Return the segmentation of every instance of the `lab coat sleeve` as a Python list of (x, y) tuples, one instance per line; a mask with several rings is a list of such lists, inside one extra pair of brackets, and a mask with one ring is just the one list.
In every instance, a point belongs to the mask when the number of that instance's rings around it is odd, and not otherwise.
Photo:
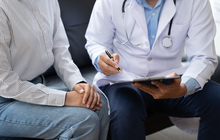
[(85, 48), (87, 49), (88, 53), (89, 54), (93, 64), (95, 63), (95, 60), (100, 54), (104, 53), (106, 49), (110, 51), (112, 54), (112, 42), (114, 35), (115, 28), (113, 23), (111, 19), (112, 19), (111, 15), (112, 7), (111, 2), (108, 0), (97, 0), (95, 4), (93, 9), (88, 27), (86, 33), (85, 38), (86, 36), (87, 42)]
[(216, 30), (215, 24), (213, 18), (210, 4), (208, 0), (204, 0), (203, 2), (195, 0), (194, 0), (193, 9), (191, 15), (191, 19), (190, 26), (185, 44), (186, 48), (186, 52), (189, 58), (190, 63), (187, 69), (183, 75), (184, 76), (188, 76), (196, 79), (200, 85), (202, 87), (201, 88), (197, 90), (197, 91), (202, 89), (207, 81), (209, 80), (212, 74), (213, 74), (218, 63), (216, 54), (215, 50), (214, 41)]

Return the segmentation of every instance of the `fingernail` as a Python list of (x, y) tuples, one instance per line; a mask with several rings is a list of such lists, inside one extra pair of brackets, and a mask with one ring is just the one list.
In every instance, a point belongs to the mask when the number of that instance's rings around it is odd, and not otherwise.
[(80, 93), (83, 93), (85, 91), (82, 89), (81, 88)]
[(83, 101), (83, 104), (85, 104), (85, 101)]

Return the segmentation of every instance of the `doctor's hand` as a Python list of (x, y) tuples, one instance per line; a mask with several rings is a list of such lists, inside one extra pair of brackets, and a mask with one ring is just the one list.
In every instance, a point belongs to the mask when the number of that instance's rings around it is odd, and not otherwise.
[(78, 83), (73, 87), (73, 91), (69, 92), (67, 92), (66, 97), (65, 104), (66, 106), (70, 106), (85, 107), (92, 110), (99, 110), (102, 106), (100, 96), (95, 90), (93, 86), (89, 84), (85, 83)]
[[(142, 83), (132, 83), (132, 85), (142, 90), (147, 93), (148, 93), (153, 96), (154, 99), (162, 99), (175, 98), (179, 98), (181, 96), (185, 95), (187, 91), (186, 85), (181, 83), (181, 78), (176, 78), (178, 79), (172, 79), (170, 83), (167, 85), (166, 85), (159, 81), (152, 81), (151, 83), (152, 85), (150, 85)], [(176, 73), (171, 73), (173, 74), (167, 75), (167, 77), (178, 76)], [(158, 87), (158, 88), (151, 86), (154, 85)]]
[[(116, 69), (119, 68), (118, 62), (119, 64), (119, 55), (115, 53), (113, 54), (112, 55), (112, 56), (114, 60), (113, 62), (106, 54), (101, 54), (98, 62), (99, 68), (102, 72), (104, 74), (107, 76), (118, 74), (120, 72)], [(122, 72), (122, 68), (120, 68), (121, 70)]]

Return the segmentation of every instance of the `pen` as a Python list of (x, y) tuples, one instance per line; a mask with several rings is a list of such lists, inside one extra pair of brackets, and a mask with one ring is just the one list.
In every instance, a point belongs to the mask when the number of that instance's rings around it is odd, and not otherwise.
[[(105, 52), (112, 61), (114, 61), (114, 60), (111, 54), (108, 50), (105, 50)], [(122, 74), (122, 72), (120, 68), (118, 66), (117, 70)]]

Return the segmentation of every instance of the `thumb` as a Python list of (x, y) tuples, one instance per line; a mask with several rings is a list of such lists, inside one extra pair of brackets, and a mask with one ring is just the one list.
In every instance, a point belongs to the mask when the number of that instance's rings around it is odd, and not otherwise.
[(172, 73), (166, 76), (167, 77), (172, 77), (179, 76), (179, 77), (171, 80), (171, 83), (175, 83), (179, 84), (181, 82), (181, 78), (178, 74), (174, 72), (175, 73)]
[(112, 56), (114, 60), (118, 65), (119, 62), (119, 55), (116, 53), (115, 52)]
[(171, 77), (178, 76), (178, 74), (174, 72), (170, 74), (165, 77)]
[(77, 92), (82, 94), (83, 92), (84, 94), (84, 89), (78, 84), (77, 84), (73, 87), (73, 91), (74, 90)]

